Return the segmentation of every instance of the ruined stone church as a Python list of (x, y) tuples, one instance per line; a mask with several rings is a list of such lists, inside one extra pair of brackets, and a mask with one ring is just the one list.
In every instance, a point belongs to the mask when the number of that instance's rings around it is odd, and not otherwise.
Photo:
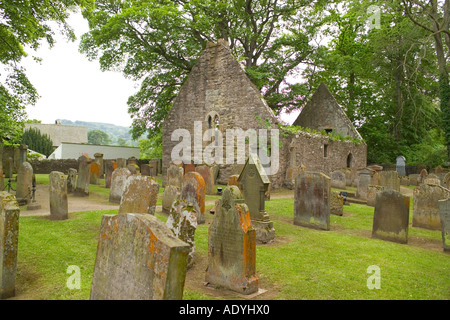
[[(222, 133), (225, 141), (227, 129), (239, 128), (245, 131), (272, 128), (278, 128), (279, 121), (265, 101), (257, 87), (249, 79), (243, 67), (234, 57), (226, 41), (220, 40), (216, 43), (208, 43), (188, 76), (163, 124), (162, 138), (163, 154), (162, 164), (164, 173), (172, 160), (173, 150), (181, 141), (172, 135), (178, 128), (194, 137), (200, 127), (203, 135), (210, 128)], [(357, 170), (366, 167), (367, 147), (360, 135), (328, 89), (325, 84), (321, 84), (293, 124), (325, 133), (333, 132), (353, 139), (344, 141), (333, 139), (328, 135), (301, 131), (279, 134), (279, 143), (269, 147), (271, 153), (277, 148), (279, 164), (276, 172), (269, 175), (272, 188), (279, 188), (290, 184), (298, 169), (302, 167), (309, 171), (319, 171), (329, 175), (332, 171), (346, 168), (355, 175)], [(229, 175), (239, 174), (244, 164), (225, 162), (218, 164), (219, 170), (217, 182), (225, 185)], [(189, 158), (193, 164), (199, 149), (192, 138)], [(205, 148), (217, 139), (217, 136), (208, 141), (201, 141), (201, 147)], [(227, 151), (223, 149), (224, 156)], [(361, 143), (355, 143), (356, 139)]]

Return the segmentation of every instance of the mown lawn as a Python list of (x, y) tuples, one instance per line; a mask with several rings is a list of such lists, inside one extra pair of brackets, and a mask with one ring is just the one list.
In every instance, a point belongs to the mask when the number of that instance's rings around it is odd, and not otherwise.
[[(268, 290), (266, 297), (285, 300), (316, 299), (416, 299), (450, 300), (450, 255), (443, 253), (440, 232), (414, 228), (409, 228), (410, 244), (404, 245), (370, 238), (374, 208), (363, 205), (352, 204), (344, 207), (345, 216), (331, 216), (331, 231), (314, 230), (293, 225), (293, 198), (267, 200), (266, 207), (276, 230), (276, 241), (270, 245), (257, 245), (257, 271), (262, 288)], [(116, 214), (117, 210), (105, 211), (94, 211), (71, 214), (70, 219), (63, 221), (53, 221), (43, 217), (20, 217), (17, 287), (17, 299), (89, 299), (90, 289), (96, 252), (98, 232), (103, 214)], [(214, 217), (206, 212), (206, 224), (198, 227), (196, 233), (196, 256), (206, 262), (208, 243), (208, 226)], [(197, 286), (191, 286), (186, 284), (183, 299), (221, 299), (220, 294)], [(69, 265), (79, 266), (81, 273), (81, 288), (69, 290), (65, 284), (72, 274), (66, 273)], [(367, 273), (368, 266), (379, 266), (381, 288), (369, 290), (366, 282), (371, 274)], [(107, 199), (107, 189), (93, 185), (92, 192)], [(212, 201), (220, 197), (208, 196), (207, 201)], [(165, 221), (166, 217), (157, 213), (158, 218)], [(37, 180), (45, 184), (45, 176)], [(160, 198), (164, 189), (160, 188)]]

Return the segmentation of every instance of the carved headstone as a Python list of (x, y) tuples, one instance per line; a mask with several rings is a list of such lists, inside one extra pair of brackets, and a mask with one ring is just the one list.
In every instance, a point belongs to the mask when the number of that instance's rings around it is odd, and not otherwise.
[(423, 183), (424, 183), (425, 178), (428, 176), (428, 173), (426, 169), (425, 168), (420, 171), (420, 172), (417, 180), (419, 185)]
[(95, 153), (94, 156), (95, 160), (93, 161), (98, 164), (99, 168), (99, 178), (103, 178), (104, 176), (104, 165), (103, 154), (101, 153)]
[(157, 198), (158, 198), (159, 185), (153, 177), (146, 176), (132, 175), (126, 179), (118, 213), (146, 213), (154, 215), (156, 207)]
[(112, 174), (111, 181), (111, 185), (109, 198), (109, 202), (116, 203), (120, 203), (123, 193), (126, 182), (129, 176), (131, 176), (131, 172), (126, 168), (117, 168)]
[(90, 184), (97, 185), (99, 184), (100, 174), (100, 167), (99, 163), (95, 162), (92, 162), (90, 166)]
[(390, 189), (399, 192), (400, 190), (400, 182), (397, 171), (381, 171), (380, 174), (380, 181), (379, 185), (385, 187), (385, 189)]
[(419, 175), (417, 174), (411, 174), (407, 177), (409, 177), (409, 185), (413, 185), (415, 186), (419, 185), (418, 180)]
[(21, 206), (30, 203), (32, 194), (32, 190), (33, 170), (31, 164), (25, 161), (20, 166), (17, 174), (16, 195), (16, 199), (20, 207)]
[(256, 239), (258, 243), (267, 243), (271, 241), (275, 238), (275, 230), (268, 214), (265, 209), (265, 195), (268, 190), (270, 183), (269, 179), (265, 172), (257, 155), (251, 152), (239, 176), (238, 181), (240, 185), (245, 202), (248, 206), (250, 213), (252, 224), (256, 231)]
[(68, 219), (68, 206), (67, 185), (67, 181), (63, 173), (56, 171), (52, 171), (49, 175), (49, 189), (50, 211), (50, 218), (56, 220), (63, 220)]
[(15, 288), (17, 268), (18, 239), (19, 233), (19, 220), (20, 210), (17, 201), (13, 195), (5, 191), (0, 191), (0, 299), (6, 299), (15, 296)]
[(170, 229), (160, 220), (152, 215), (127, 213), (115, 215), (104, 215), (102, 220), (90, 295), (90, 300), (181, 300), (185, 281), (187, 258), (189, 250), (189, 245), (175, 237)]
[(441, 224), (439, 210), (439, 201), (450, 197), (450, 190), (438, 185), (421, 184), (413, 190), (413, 211), (412, 226), (434, 230), (441, 230)]
[(376, 201), (376, 197), (377, 193), (378, 193), (385, 190), (385, 187), (377, 185), (370, 185), (368, 186), (367, 201), (367, 205), (370, 206), (375, 207)]
[(199, 173), (195, 172), (188, 172), (184, 177), (182, 182), (180, 194), (180, 199), (193, 204), (194, 208), (197, 213), (197, 223), (202, 225), (205, 221), (205, 215), (204, 217), (205, 209), (205, 185), (203, 177)]
[(69, 168), (68, 170), (67, 183), (67, 193), (73, 193), (75, 190), (76, 186), (77, 174), (77, 170), (73, 168)]
[(181, 188), (182, 180), (183, 182), (184, 171), (183, 167), (173, 164), (172, 164), (168, 167), (167, 172), (167, 184), (170, 185), (176, 186), (180, 188)]
[(307, 227), (325, 230), (329, 230), (330, 226), (330, 195), (331, 193), (330, 178), (323, 173), (313, 172), (301, 172), (297, 177), (296, 182), (294, 206), (294, 224)]
[(371, 185), (372, 179), (372, 175), (373, 171), (367, 168), (364, 168), (358, 172), (358, 181), (356, 193), (356, 196), (358, 199), (367, 200), (368, 188), (369, 185)]
[(88, 156), (83, 155), (78, 158), (78, 165), (79, 163), (78, 172), (77, 183), (74, 195), (77, 196), (87, 196), (89, 195), (90, 173), (90, 168), (92, 161), (90, 157)]
[(440, 217), (442, 225), (442, 235), (443, 247), (444, 251), (449, 252), (450, 252), (450, 198), (448, 198), (444, 200), (439, 200), (439, 205)]
[(376, 202), (374, 212), (372, 233), (372, 237), (385, 240), (401, 243), (407, 243), (408, 235), (409, 213), (410, 198), (405, 196), (398, 192), (391, 189), (387, 189), (376, 194)]
[(206, 282), (212, 285), (223, 287), (245, 294), (250, 294), (258, 291), (258, 278), (256, 274), (256, 234), (251, 222), (249, 210), (246, 204), (242, 202), (240, 191), (236, 186), (225, 187), (222, 199), (220, 199), (214, 216), (214, 220), (209, 229), (208, 248), (208, 266), (206, 274)]
[(175, 186), (169, 185), (164, 188), (164, 191), (162, 197), (162, 212), (166, 213), (170, 213), (174, 201), (178, 199), (180, 195), (180, 188), (179, 188)]
[(406, 158), (403, 156), (397, 156), (396, 161), (396, 170), (399, 176), (406, 176)]
[(346, 180), (345, 173), (340, 170), (336, 170), (331, 173), (331, 187), (341, 189), (346, 189)]
[(195, 171), (199, 173), (203, 178), (205, 182), (205, 193), (208, 195), (214, 195), (215, 193), (214, 176), (214, 172), (213, 167), (206, 165), (198, 165), (195, 169)]
[(333, 191), (331, 192), (330, 201), (330, 213), (334, 215), (342, 216), (343, 215), (343, 211), (344, 197), (337, 191)]
[(116, 159), (117, 167), (118, 168), (126, 168), (127, 164), (127, 162), (125, 158), (118, 158)]
[(105, 186), (106, 188), (110, 188), (111, 186), (111, 180), (113, 171), (117, 169), (117, 165), (116, 161), (112, 160), (105, 160), (104, 163), (105, 181)]

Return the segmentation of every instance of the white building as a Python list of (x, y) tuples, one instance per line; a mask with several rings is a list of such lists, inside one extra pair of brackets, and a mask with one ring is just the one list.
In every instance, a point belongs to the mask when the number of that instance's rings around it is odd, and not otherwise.
[(53, 148), (59, 147), (61, 143), (65, 142), (74, 143), (88, 143), (88, 132), (87, 127), (83, 126), (78, 126), (54, 124), (28, 123), (25, 123), (25, 127), (24, 130), (31, 128), (37, 129), (43, 134), (47, 134), (53, 142)]
[(95, 153), (103, 153), (103, 159), (110, 159), (123, 158), (127, 159), (131, 157), (140, 158), (140, 147), (113, 146), (97, 145), (89, 144), (85, 144), (62, 142), (47, 159), (78, 159), (82, 155), (87, 155), (93, 159)]

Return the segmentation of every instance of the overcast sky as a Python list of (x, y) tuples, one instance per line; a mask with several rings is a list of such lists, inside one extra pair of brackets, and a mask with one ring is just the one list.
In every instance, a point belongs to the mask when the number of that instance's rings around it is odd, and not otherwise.
[[(28, 51), (29, 55), (21, 64), (26, 68), (28, 77), (37, 90), (40, 97), (36, 105), (27, 107), (28, 118), (40, 120), (44, 123), (54, 123), (56, 119), (61, 119), (109, 123), (121, 126), (129, 127), (132, 122), (127, 111), (127, 99), (138, 90), (138, 85), (130, 80), (126, 79), (120, 72), (101, 72), (98, 61), (90, 61), (82, 54), (78, 52), (79, 40), (82, 34), (88, 31), (88, 22), (79, 14), (72, 14), (67, 22), (74, 28), (77, 38), (76, 42), (68, 42), (63, 36), (55, 34), (56, 44), (50, 50), (45, 42), (37, 52)], [(291, 124), (296, 116), (292, 115), (281, 118)], [(32, 58), (33, 54), (43, 59), (42, 63), (37, 63)]]

